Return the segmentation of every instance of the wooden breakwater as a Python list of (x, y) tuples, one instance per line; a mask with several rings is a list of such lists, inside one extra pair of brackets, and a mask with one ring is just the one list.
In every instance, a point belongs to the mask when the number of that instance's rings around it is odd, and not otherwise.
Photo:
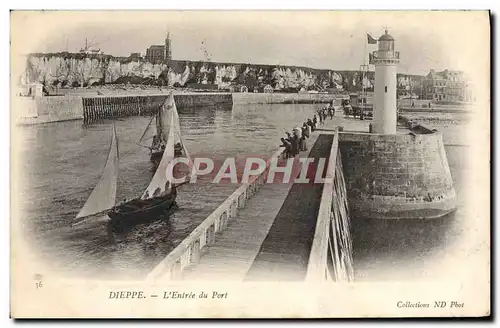
[(129, 116), (142, 115), (150, 114), (156, 112), (166, 99), (167, 95), (159, 95), (157, 96), (125, 96), (103, 97), (86, 97), (82, 98), (83, 108), (83, 115), (84, 123), (90, 123), (106, 119), (111, 119)]
[[(83, 119), (86, 124), (106, 119), (113, 119), (122, 117), (144, 115), (151, 115), (157, 112), (160, 107), (164, 102), (168, 95), (138, 95), (134, 96), (117, 96), (109, 97), (105, 96), (89, 97), (82, 98), (83, 106)], [(232, 107), (232, 94), (218, 93), (212, 94), (182, 94), (174, 95), (177, 108), (204, 107), (223, 106)]]

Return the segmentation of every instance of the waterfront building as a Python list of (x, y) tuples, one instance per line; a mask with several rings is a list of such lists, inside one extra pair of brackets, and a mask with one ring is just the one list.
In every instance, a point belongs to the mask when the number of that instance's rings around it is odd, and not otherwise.
[(439, 72), (431, 69), (423, 82), (423, 91), (424, 99), (436, 101), (472, 101), (473, 99), (470, 82), (466, 79), (464, 74), (462, 71), (444, 70)]

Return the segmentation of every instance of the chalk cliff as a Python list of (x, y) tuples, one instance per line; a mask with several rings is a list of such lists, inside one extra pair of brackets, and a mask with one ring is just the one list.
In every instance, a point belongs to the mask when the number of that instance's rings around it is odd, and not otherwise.
[[(246, 85), (250, 91), (254, 89), (262, 90), (266, 85), (272, 86), (274, 90), (289, 91), (296, 91), (303, 88), (307, 90), (313, 89), (317, 90), (332, 89), (351, 91), (360, 90), (362, 84), (369, 88), (373, 87), (374, 73), (370, 71), (363, 81), (360, 71), (338, 71), (308, 68), (304, 67), (225, 63), (203, 62), (172, 60), (167, 63), (154, 64), (147, 62), (106, 55), (92, 56), (81, 54), (57, 53), (55, 54), (33, 54), (27, 57), (26, 71), (20, 78), (20, 83), (26, 82), (37, 82), (61, 87), (86, 86), (98, 84), (119, 83), (158, 85), (165, 85), (183, 87), (191, 83), (202, 84), (216, 84), (220, 88), (227, 88), (232, 85), (241, 86)], [(423, 76), (398, 74), (398, 88), (402, 90), (409, 89), (413, 84), (413, 91), (417, 92)]]

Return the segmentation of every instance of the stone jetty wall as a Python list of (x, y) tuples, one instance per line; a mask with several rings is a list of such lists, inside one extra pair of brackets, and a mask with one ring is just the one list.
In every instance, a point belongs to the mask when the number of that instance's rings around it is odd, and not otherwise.
[(382, 135), (359, 133), (340, 133), (340, 147), (351, 209), (354, 217), (381, 219), (420, 218), (433, 218), (442, 216), (454, 210), (456, 196), (444, 147), (441, 133), (427, 129), (423, 127), (422, 133), (415, 133), (396, 135)]
[(232, 96), (234, 104), (275, 104), (308, 103), (329, 103), (336, 98), (341, 97), (333, 94), (324, 94), (316, 93), (318, 94), (300, 93), (233, 93)]
[(14, 120), (21, 124), (33, 124), (53, 122), (79, 119), (83, 119), (83, 105), (81, 96), (66, 96), (44, 97), (12, 97), (12, 116)]
[[(90, 123), (104, 119), (110, 119), (129, 116), (149, 114), (156, 112), (169, 94), (164, 94), (130, 95), (116, 95), (108, 96), (94, 95), (76, 96), (72, 95), (37, 97), (17, 97), (15, 102), (16, 116), (20, 124), (34, 124), (79, 119), (83, 119), (85, 123)], [(215, 92), (213, 93), (184, 93), (174, 94), (175, 101), (178, 108), (215, 107), (222, 107), (231, 109), (233, 104), (259, 104), (330, 103), (336, 96), (332, 94), (309, 94), (287, 93), (229, 93)]]
[[(15, 120), (18, 124), (34, 124), (54, 122), (69, 120), (83, 119), (85, 123), (90, 123), (105, 119), (110, 119), (122, 117), (155, 113), (162, 104), (168, 95), (166, 94), (158, 94), (156, 95), (112, 96), (74, 96), (26, 97), (14, 97), (12, 109)], [(199, 94), (194, 93), (192, 94), (180, 94), (174, 95), (175, 101), (178, 108), (194, 107), (215, 106), (232, 107), (232, 97), (230, 93)]]
[(233, 98), (231, 93), (204, 93), (202, 94), (193, 93), (189, 94), (180, 94), (174, 95), (175, 102), (177, 107), (180, 108), (205, 107), (213, 107), (222, 106), (226, 107), (231, 108), (233, 104)]

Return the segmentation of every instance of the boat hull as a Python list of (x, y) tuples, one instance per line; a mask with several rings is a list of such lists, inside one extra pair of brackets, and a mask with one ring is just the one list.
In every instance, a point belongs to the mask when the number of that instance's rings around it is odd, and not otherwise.
[(165, 217), (165, 214), (170, 214), (172, 210), (176, 208), (177, 205), (175, 199), (175, 195), (166, 195), (168, 196), (154, 198), (145, 200), (135, 199), (120, 205), (114, 207), (108, 214), (111, 220), (110, 223), (114, 230), (121, 230), (140, 224), (151, 222), (163, 217)]
[(163, 151), (157, 151), (155, 152), (151, 152), (150, 159), (153, 162), (157, 164), (160, 162), (163, 155)]

